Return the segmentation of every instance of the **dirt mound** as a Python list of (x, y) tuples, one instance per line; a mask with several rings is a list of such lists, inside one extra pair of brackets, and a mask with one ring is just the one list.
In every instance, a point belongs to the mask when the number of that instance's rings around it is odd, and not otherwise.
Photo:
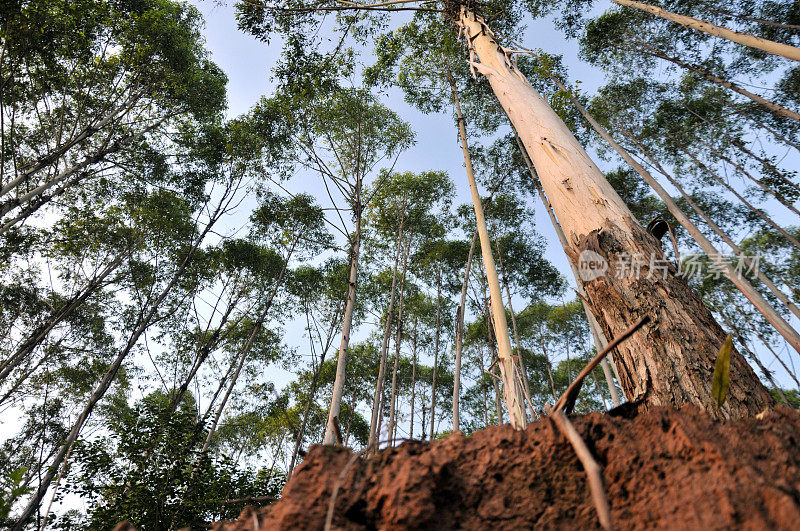
[[(550, 419), (544, 418), (518, 433), (508, 426), (492, 427), (466, 438), (459, 433), (431, 443), (408, 442), (364, 460), (348, 450), (314, 446), (286, 486), (279, 502), (259, 510), (245, 509), (238, 522), (218, 523), (214, 528), (221, 531), (298, 528), (322, 530), (333, 492), (337, 488), (333, 529), (488, 528), (516, 529), (536, 527), (583, 528), (599, 526), (582, 467), (572, 448)], [(725, 423), (715, 422), (692, 406), (679, 410), (660, 408), (631, 419), (595, 413), (572, 420), (602, 468), (615, 526), (619, 528), (745, 528), (796, 529), (800, 522), (800, 413), (779, 406), (754, 418)]]

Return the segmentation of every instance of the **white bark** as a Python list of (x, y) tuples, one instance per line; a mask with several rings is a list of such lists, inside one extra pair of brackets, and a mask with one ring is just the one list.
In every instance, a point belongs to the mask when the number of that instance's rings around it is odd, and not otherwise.
[(341, 407), (341, 403), (346, 377), (346, 365), (350, 334), (355, 303), (358, 261), (359, 257), (361, 233), (360, 215), (357, 220), (352, 252), (349, 279), (347, 303), (343, 320), (343, 328), (337, 363), (336, 375), (323, 444), (328, 445), (337, 445), (337, 440), (334, 425), (334, 418), (338, 419)]
[(476, 222), (487, 279), (489, 286), (492, 312), (498, 346), (499, 365), (503, 384), (503, 392), (508, 410), (511, 424), (515, 429), (522, 429), (526, 426), (525, 405), (522, 391), (515, 376), (516, 365), (513, 355), (500, 285), (494, 260), (492, 255), (491, 244), (479, 193), (471, 162), (463, 117), (455, 88), (451, 81), (457, 115), (462, 147), (476, 218)]

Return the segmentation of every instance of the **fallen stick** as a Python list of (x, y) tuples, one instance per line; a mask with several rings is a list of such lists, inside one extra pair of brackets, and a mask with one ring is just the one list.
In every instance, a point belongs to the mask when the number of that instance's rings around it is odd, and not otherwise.
[(559, 399), (553, 408), (553, 412), (558, 412), (563, 410), (569, 415), (576, 400), (584, 379), (608, 354), (622, 342), (629, 337), (645, 324), (651, 321), (650, 315), (646, 315), (630, 327), (620, 336), (609, 343), (606, 348), (599, 353), (591, 360)]
[(608, 531), (613, 529), (609, 503), (604, 490), (601, 467), (596, 461), (580, 435), (562, 411), (552, 410), (550, 417), (554, 420), (555, 424), (571, 444), (587, 475), (592, 499), (596, 509), (601, 526)]

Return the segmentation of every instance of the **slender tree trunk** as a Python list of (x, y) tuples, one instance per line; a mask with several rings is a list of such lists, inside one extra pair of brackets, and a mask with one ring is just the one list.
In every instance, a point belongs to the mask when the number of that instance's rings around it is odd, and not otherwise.
[(484, 311), (483, 315), (486, 323), (487, 336), (486, 339), (488, 344), (490, 365), (485, 374), (490, 377), (494, 391), (497, 423), (499, 425), (503, 424), (503, 411), (501, 394), (499, 382), (492, 371), (492, 368), (499, 364), (496, 347), (496, 335), (492, 332), (497, 330), (492, 318), (491, 309), (491, 303), (486, 293), (486, 286), (484, 283)]
[(634, 8), (651, 13), (665, 19), (702, 32), (776, 55), (800, 62), (800, 49), (793, 46), (776, 42), (745, 33), (741, 33), (721, 26), (715, 25), (707, 21), (673, 13), (655, 6), (633, 0), (611, 0), (620, 5)]
[[(522, 379), (522, 384), (525, 391), (526, 397), (530, 397), (531, 393), (528, 378), (527, 371), (520, 348), (520, 343), (515, 314), (513, 307), (511, 294), (507, 277), (504, 268), (502, 260), (502, 255), (499, 240), (495, 238), (498, 256), (498, 262), (500, 269), (503, 283), (508, 301), (509, 312), (511, 317), (515, 345), (514, 345), (517, 358)], [(537, 416), (532, 404), (529, 404), (532, 420)]]
[(467, 287), (470, 273), (472, 257), (474, 252), (477, 238), (477, 230), (473, 235), (472, 240), (465, 267), (464, 279), (462, 284), (460, 304), (456, 314), (455, 331), (455, 352), (454, 375), (453, 404), (453, 432), (459, 431), (460, 427), (460, 384), (462, 357), (463, 341), (464, 316), (466, 304)]
[[(756, 275), (785, 306), (796, 316), (800, 319), (800, 310), (785, 293), (780, 290), (743, 251), (694, 201), (685, 191), (679, 183), (660, 165), (631, 133), (624, 131), (624, 135), (635, 144), (644, 155), (668, 180), (678, 191), (684, 199), (690, 206), (704, 221), (737, 255)], [(774, 310), (765, 299), (767, 306), (762, 307), (754, 302), (754, 306), (768, 319), (767, 313), (772, 314)]]
[[(110, 143), (111, 137), (109, 137), (104, 145), (93, 154), (85, 157), (79, 162), (72, 165), (41, 185), (19, 197), (12, 199), (0, 204), (0, 217), (4, 216), (11, 211), (30, 202), (35, 198), (43, 196), (44, 192), (64, 182), (71, 182), (69, 179), (85, 168), (101, 161), (110, 154), (120, 151), (124, 146), (132, 142), (151, 130), (161, 125), (165, 119), (161, 119), (144, 130), (134, 134), (126, 136)], [(0, 235), (11, 227), (5, 225), (0, 230)]]
[[(397, 272), (400, 253), (403, 247), (402, 238), (404, 212), (402, 212), (397, 234), (397, 245), (395, 253), (390, 296), (386, 312), (383, 339), (382, 341), (379, 365), (379, 373), (377, 378), (372, 410), (368, 443), (368, 448), (373, 449), (377, 447), (378, 427), (378, 421), (381, 413), (380, 408), (383, 392), (386, 369), (386, 365), (393, 318), (393, 308), (395, 299)], [(406, 252), (404, 259), (404, 265), (408, 256)]]
[(343, 320), (343, 326), (342, 335), (337, 362), (336, 374), (323, 444), (331, 446), (337, 444), (336, 432), (334, 426), (334, 418), (338, 419), (341, 407), (341, 403), (346, 377), (346, 367), (350, 335), (356, 298), (356, 291), (357, 275), (361, 237), (360, 186), (362, 181), (358, 180), (356, 185), (358, 198), (356, 210), (356, 223), (351, 252), (347, 303)]
[(777, 223), (748, 201), (723, 179), (696, 157), (689, 149), (684, 146), (679, 146), (680, 150), (691, 158), (697, 165), (701, 169), (711, 176), (713, 180), (718, 183), (729, 191), (746, 206), (761, 219), (780, 233), (795, 247), (800, 251), (800, 242), (779, 225)]
[[(484, 361), (483, 356), (483, 351), (481, 348), (478, 354), (481, 372), (481, 386), (483, 402), (484, 423), (484, 427), (489, 427), (488, 406), (488, 401), (486, 379), (486, 373)], [(489, 378), (493, 380), (490, 376)]]
[[(437, 302), (434, 347), (434, 363), (432, 375), (431, 400), (430, 413), (430, 431), (431, 439), (434, 439), (435, 423), (436, 399), (436, 391), (438, 364), (440, 341), (440, 328), (441, 321), (440, 317), (441, 309), (441, 266), (437, 270)], [(423, 433), (424, 431), (425, 418), (423, 415)], [(416, 331), (415, 333), (415, 342), (416, 340)]]
[(76, 135), (68, 141), (52, 150), (51, 152), (39, 158), (23, 169), (19, 174), (0, 189), (0, 196), (6, 195), (39, 171), (59, 160), (71, 148), (87, 139), (105, 127), (112, 119), (125, 113), (134, 105), (143, 94), (140, 92), (135, 92), (121, 104), (115, 108), (98, 122), (90, 126), (86, 126)]
[[(550, 203), (543, 189), (525, 149), (518, 135), (515, 130), (515, 138), (538, 194), (546, 210), (564, 251), (568, 252), (569, 246), (560, 224), (557, 219)], [(579, 273), (574, 263), (568, 260), (575, 279), (577, 291), (581, 299), (582, 305), (592, 334), (596, 349), (598, 353), (605, 349), (607, 345), (607, 341), (592, 311), (586, 302), (587, 298)], [(609, 363), (610, 354), (600, 362), (614, 407), (620, 405), (620, 401), (610, 366), (614, 362)]]
[(636, 42), (650, 51), (641, 51), (642, 53), (663, 59), (694, 73), (710, 82), (724, 87), (750, 99), (770, 111), (777, 115), (800, 121), (800, 113), (786, 108), (772, 101), (751, 92), (730, 81), (718, 77), (699, 66), (683, 61), (676, 57), (671, 56), (643, 42)]
[[(487, 76), (495, 94), (511, 120), (539, 174), (543, 186), (570, 244), (569, 259), (581, 268), (581, 263), (587, 270), (584, 285), (589, 301), (607, 337), (618, 337), (637, 319), (649, 314), (654, 321), (618, 346), (616, 360), (627, 397), (642, 409), (662, 405), (696, 404), (713, 416), (728, 418), (756, 414), (772, 403), (772, 398), (740, 354), (734, 353), (731, 363), (731, 388), (728, 401), (718, 409), (710, 391), (716, 356), (726, 336), (709, 311), (665, 257), (659, 243), (636, 222), (626, 205), (576, 140), (563, 122), (508, 58), (482, 20), (462, 8), (460, 22), (480, 62), (472, 65), (481, 73)], [(643, 274), (617, 274), (626, 267), (625, 261), (636, 256), (651, 260), (640, 269)], [(608, 266), (609, 275), (588, 267), (595, 264)]]
[[(415, 319), (413, 342), (412, 349), (412, 370), (411, 393), (410, 420), (409, 439), (413, 440), (414, 428), (415, 400), (416, 373), (417, 351), (417, 324)], [(423, 414), (422, 422), (423, 426), (425, 422), (425, 418)]]
[[(394, 433), (396, 429), (396, 425), (397, 383), (397, 378), (402, 341), (403, 321), (403, 308), (405, 288), (405, 282), (407, 270), (405, 260), (403, 270), (401, 277), (396, 336), (395, 343), (395, 351), (390, 402), (390, 409), (388, 430), (390, 434), (389, 446), (394, 446)], [(411, 244), (410, 240), (405, 251), (407, 257)]]
[(482, 205), (475, 178), (468, 146), (465, 123), (454, 81), (450, 75), (450, 83), (453, 100), (456, 112), (463, 153), (475, 212), (477, 229), (481, 245), (481, 250), (491, 297), (492, 309), (498, 342), (499, 364), (501, 376), (503, 380), (503, 391), (510, 418), (511, 425), (517, 429), (523, 429), (526, 425), (525, 406), (522, 391), (515, 376), (516, 365), (514, 361), (499, 281), (491, 249), (491, 243), (486, 224)]
[[(500, 386), (498, 380), (490, 375), (492, 374), (491, 369), (488, 373), (492, 381), (495, 397), (495, 404), (497, 421), (498, 425), (504, 424), (502, 399), (501, 395)], [(490, 347), (491, 359), (492, 366), (499, 362), (496, 351), (494, 347)]]
[(799, 390), (800, 390), (800, 381), (794, 371), (792, 371), (789, 367), (772, 347), (769, 342), (759, 330), (757, 326), (748, 318), (748, 314), (744, 310), (730, 295), (726, 295), (728, 300), (737, 310), (749, 325), (751, 329), (780, 364), (786, 371), (789, 376), (793, 379)]

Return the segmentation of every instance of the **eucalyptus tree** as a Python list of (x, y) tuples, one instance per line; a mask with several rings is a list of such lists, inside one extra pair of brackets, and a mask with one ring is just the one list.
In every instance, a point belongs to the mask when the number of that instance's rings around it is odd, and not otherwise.
[(308, 440), (307, 431), (310, 422), (312, 426), (325, 425), (324, 411), (316, 401), (316, 397), (322, 371), (327, 356), (332, 346), (336, 330), (340, 325), (347, 292), (348, 264), (343, 260), (331, 258), (319, 267), (303, 266), (293, 271), (289, 279), (289, 291), (304, 314), (312, 365), (310, 370), (301, 372), (297, 380), (293, 383), (290, 392), (296, 395), (298, 404), (306, 402), (295, 439), (292, 455), (288, 470), (288, 476), (293, 471), (302, 445)]
[[(366, 179), (377, 172), (378, 165), (386, 161), (393, 165), (397, 156), (413, 142), (413, 135), (408, 125), (364, 89), (346, 89), (328, 86), (311, 90), (289, 84), (273, 98), (262, 100), (253, 112), (262, 129), (270, 134), (273, 142), (265, 152), (270, 163), (283, 169), (283, 174), (290, 173), (299, 168), (309, 169), (320, 176), (336, 214), (335, 222), (328, 221), (348, 240), (350, 265), (348, 297), (344, 312), (338, 362), (337, 383), (334, 387), (325, 444), (334, 444), (336, 440), (334, 424), (340, 410), (342, 392), (346, 376), (347, 352), (356, 302), (356, 293), (364, 211), (371, 198), (365, 194)], [(349, 216), (352, 227), (344, 220)]]

